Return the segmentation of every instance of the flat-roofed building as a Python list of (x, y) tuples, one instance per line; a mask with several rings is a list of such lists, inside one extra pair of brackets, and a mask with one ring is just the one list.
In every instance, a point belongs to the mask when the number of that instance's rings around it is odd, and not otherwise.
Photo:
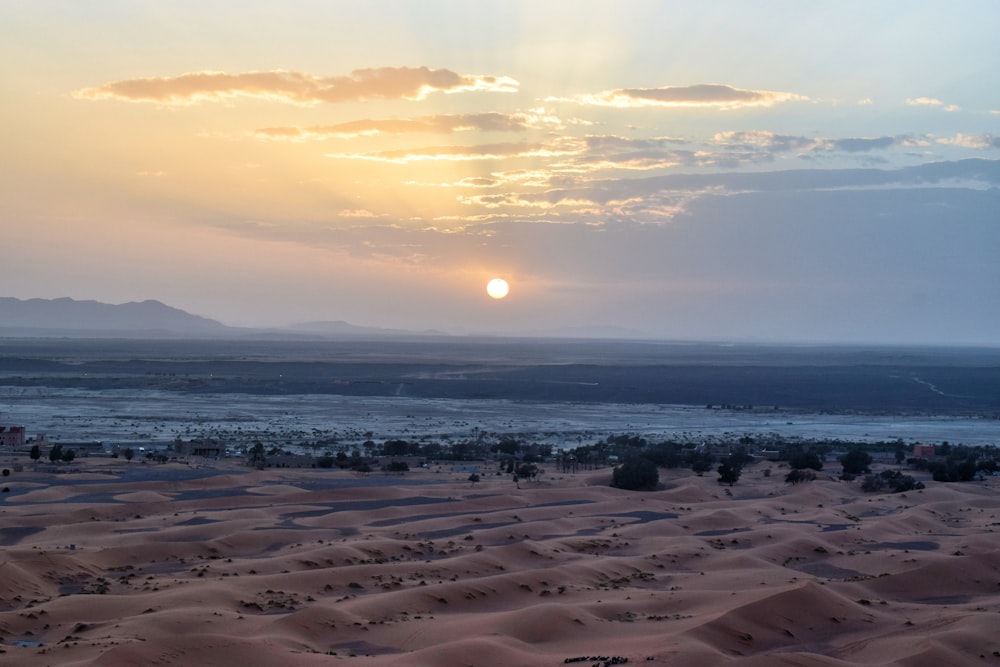
[(25, 446), (25, 426), (0, 426), (0, 447), (12, 449), (19, 449)]

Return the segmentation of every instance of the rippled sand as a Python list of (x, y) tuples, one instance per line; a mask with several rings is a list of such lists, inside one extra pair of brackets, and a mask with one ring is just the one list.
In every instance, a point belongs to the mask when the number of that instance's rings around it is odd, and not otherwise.
[(627, 657), (631, 663), (682, 665), (927, 665), (1000, 664), (1000, 558), (998, 481), (941, 485), (901, 495), (865, 495), (853, 484), (826, 479), (793, 487), (782, 483), (784, 471), (774, 464), (751, 465), (732, 490), (685, 470), (661, 472), (661, 491), (640, 494), (609, 488), (609, 471), (551, 475), (517, 489), (507, 476), (485, 475), (473, 488), (466, 472), (419, 471), (400, 478), (314, 470), (204, 470), (116, 462), (100, 475), (13, 474), (0, 501), (0, 665), (181, 665), (556, 666), (573, 657)]

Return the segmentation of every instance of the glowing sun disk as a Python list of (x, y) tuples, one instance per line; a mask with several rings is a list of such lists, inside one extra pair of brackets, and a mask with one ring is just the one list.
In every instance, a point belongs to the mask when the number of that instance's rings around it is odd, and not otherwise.
[(486, 289), (488, 295), (495, 299), (502, 299), (507, 296), (509, 290), (509, 286), (507, 282), (500, 278), (494, 278), (488, 282)]

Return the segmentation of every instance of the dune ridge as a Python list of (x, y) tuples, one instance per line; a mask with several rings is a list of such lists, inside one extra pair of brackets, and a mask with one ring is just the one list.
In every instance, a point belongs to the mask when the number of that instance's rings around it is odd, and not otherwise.
[(105, 474), (82, 477), (22, 471), (11, 477), (0, 507), (0, 665), (284, 665), (435, 666), (561, 665), (568, 659), (617, 656), (635, 663), (682, 665), (1000, 665), (1000, 560), (998, 479), (952, 485), (929, 483), (927, 489), (900, 494), (869, 494), (827, 475), (807, 484), (785, 485), (776, 464), (754, 463), (732, 489), (685, 470), (663, 471), (660, 491), (641, 493), (610, 488), (608, 471), (552, 475), (516, 487), (507, 477), (488, 475), (472, 486), (461, 472), (420, 470), (403, 477), (360, 477), (348, 472), (316, 470), (252, 470), (224, 465), (195, 475), (175, 463), (156, 467), (152, 477), (142, 464), (107, 463)]

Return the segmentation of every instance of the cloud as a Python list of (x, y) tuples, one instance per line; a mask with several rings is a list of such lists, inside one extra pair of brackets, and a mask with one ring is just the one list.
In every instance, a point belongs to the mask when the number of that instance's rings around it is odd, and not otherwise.
[(829, 140), (825, 143), (832, 150), (844, 151), (849, 153), (866, 152), (876, 150), (884, 150), (900, 144), (905, 141), (897, 137), (883, 136), (882, 137), (866, 138), (845, 138)]
[(369, 153), (330, 153), (325, 156), (335, 159), (352, 159), (397, 164), (405, 164), (424, 161), (473, 161), (528, 157), (555, 157), (573, 154), (582, 150), (579, 142), (569, 139), (546, 144), (518, 143), (511, 142), (479, 145), (475, 146), (444, 146), (394, 150)]
[(905, 103), (910, 106), (938, 106), (942, 107), (944, 111), (951, 112), (961, 111), (959, 105), (949, 104), (947, 105), (939, 99), (927, 97), (919, 97), (917, 98), (910, 98), (905, 100)]
[(656, 88), (624, 88), (577, 96), (572, 100), (581, 104), (624, 108), (647, 107), (705, 107), (729, 110), (753, 107), (770, 107), (780, 103), (792, 101), (808, 101), (809, 98), (795, 93), (760, 90), (751, 90), (736, 88), (722, 84), (702, 84), (689, 86), (672, 86)]
[(909, 98), (905, 100), (905, 103), (910, 106), (940, 106), (944, 104), (940, 99), (925, 97), (920, 97), (918, 98)]
[(343, 209), (337, 213), (337, 217), (350, 218), (376, 218), (380, 216), (366, 209)]
[[(768, 172), (680, 174), (637, 179), (609, 179), (535, 193), (498, 192), (489, 200), (465, 202), (466, 214), (419, 223), (401, 218), (284, 221), (271, 225), (233, 225), (231, 232), (323, 248), (394, 267), (406, 265), (437, 271), (490, 265), (508, 267), (511, 274), (575, 286), (625, 287), (611, 299), (590, 306), (604, 313), (643, 288), (655, 310), (669, 310), (671, 318), (679, 318), (692, 307), (718, 313), (718, 327), (743, 319), (754, 320), (777, 303), (791, 300), (818, 318), (817, 334), (831, 326), (856, 327), (856, 304), (872, 293), (882, 294), (882, 316), (893, 317), (906, 284), (937, 290), (943, 276), (963, 275), (961, 294), (939, 290), (943, 304), (959, 297), (984, 313), (995, 302), (1000, 270), (994, 256), (998, 238), (995, 212), (1000, 203), (1000, 160), (973, 159), (900, 169), (810, 169)], [(694, 285), (717, 285), (715, 300), (695, 299)], [(747, 292), (757, 292), (757, 301), (746, 302)]]
[(991, 134), (973, 135), (968, 135), (960, 133), (951, 138), (940, 138), (936, 141), (941, 144), (953, 145), (966, 148), (977, 149), (1000, 148), (1000, 137)]
[(187, 73), (171, 77), (150, 77), (111, 82), (99, 87), (79, 90), (73, 94), (75, 98), (95, 100), (106, 99), (176, 105), (182, 105), (205, 101), (219, 101), (240, 97), (254, 98), (301, 105), (366, 101), (374, 99), (422, 100), (434, 91), (448, 93), (473, 91), (514, 92), (519, 82), (504, 76), (461, 75), (446, 69), (398, 67), (357, 69), (347, 76), (322, 77), (301, 72), (280, 70), (231, 74), (209, 71)]
[(296, 141), (339, 139), (347, 139), (365, 136), (410, 134), (415, 133), (444, 134), (474, 130), (486, 132), (519, 132), (536, 128), (545, 123), (557, 124), (558, 120), (551, 116), (541, 117), (535, 114), (517, 113), (507, 114), (495, 112), (434, 115), (407, 119), (364, 119), (328, 125), (301, 127), (276, 127), (255, 129), (252, 134), (258, 138), (275, 140)]
[(782, 135), (767, 131), (727, 131), (716, 133), (713, 138), (716, 143), (727, 145), (749, 146), (771, 151), (783, 152), (806, 149), (815, 147), (817, 141), (811, 138), (791, 135)]
[(911, 147), (928, 145), (928, 140), (907, 135), (871, 137), (825, 138), (814, 138), (790, 135), (782, 135), (765, 131), (718, 132), (713, 138), (716, 143), (732, 146), (740, 146), (753, 147), (777, 153), (793, 151), (800, 151), (804, 153), (823, 151), (830, 152), (858, 153), (889, 149), (898, 146)]

